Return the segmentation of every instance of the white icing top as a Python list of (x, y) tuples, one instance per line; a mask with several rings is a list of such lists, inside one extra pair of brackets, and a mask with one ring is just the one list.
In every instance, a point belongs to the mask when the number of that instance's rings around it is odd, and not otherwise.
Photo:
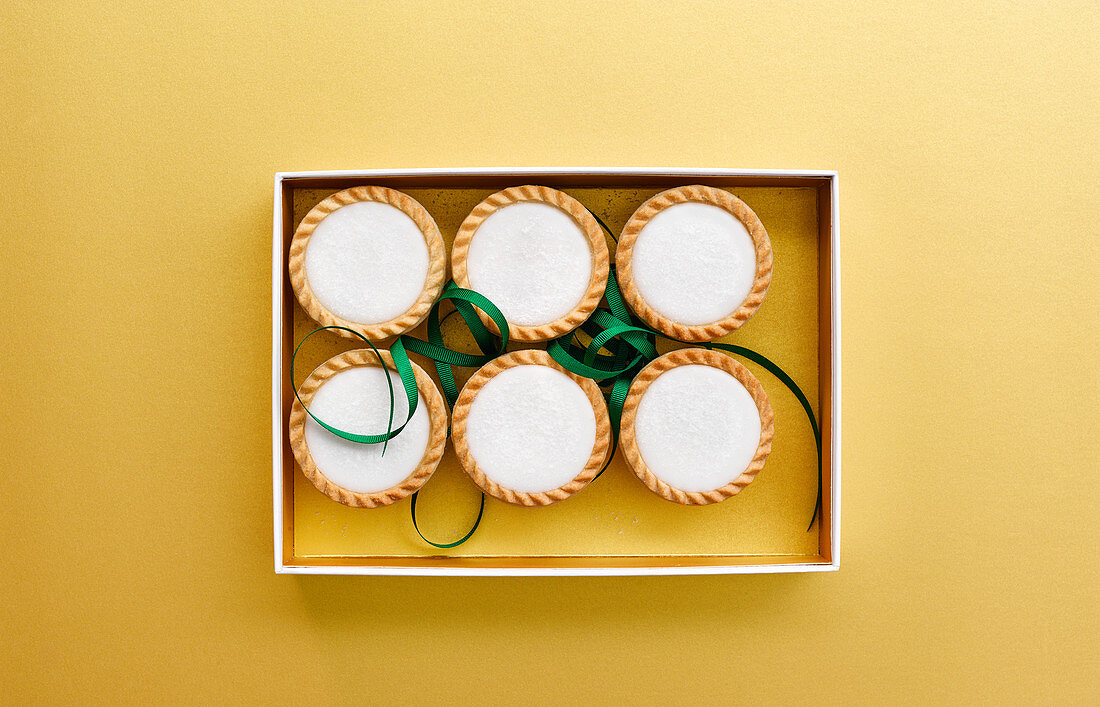
[(532, 493), (549, 491), (571, 482), (586, 466), (596, 440), (596, 421), (592, 405), (582, 388), (564, 373), (543, 365), (520, 365), (503, 370), (487, 382), (472, 401), (466, 423), (466, 441), (471, 455), (485, 474), (503, 487), (516, 491)]
[(710, 491), (726, 485), (738, 477), (754, 458), (760, 440), (761, 424), (759, 412), (749, 393), (737, 379), (721, 369), (705, 365), (685, 365), (670, 369), (651, 382), (639, 402), (634, 426), (635, 438), (642, 458), (653, 473), (672, 487), (688, 492)]
[(416, 302), (424, 288), (429, 266), (429, 253), (425, 237), (412, 219), (400, 209), (385, 203), (366, 201), (346, 205), (327, 215), (316, 227), (307, 244), (304, 262), (306, 278), (315, 297), (327, 310), (346, 320), (362, 324), (378, 324), (400, 316)]
[[(421, 399), (412, 418), (400, 434), (389, 440), (384, 458), (381, 444), (360, 444), (343, 439), (327, 431), (308, 416), (305, 425), (305, 439), (310, 454), (318, 469), (335, 484), (352, 491), (369, 493), (383, 491), (399, 484), (415, 470), (426, 452), (430, 436), (430, 418), (425, 401)], [(380, 434), (386, 431), (389, 414), (389, 394), (382, 368), (370, 366), (359, 366), (340, 371), (327, 380), (315, 393), (308, 407), (313, 414), (335, 428), (355, 434)], [(394, 371), (387, 371), (394, 387), (394, 426), (401, 425), (408, 413), (408, 402), (399, 376)]]
[(501, 208), (488, 216), (477, 229), (468, 248), (467, 269), (471, 288), (484, 295), (499, 308), (509, 323), (530, 326), (546, 324), (566, 316), (576, 307), (587, 292), (592, 273), (591, 248), (585, 233), (569, 214), (549, 204), (538, 202), (518, 202)]
[(749, 293), (755, 278), (756, 254), (752, 239), (742, 222), (725, 210), (710, 204), (688, 202), (673, 205), (657, 213), (641, 230), (634, 245), (631, 262), (634, 285), (646, 303), (664, 317), (688, 325), (702, 325), (721, 320), (735, 312)]

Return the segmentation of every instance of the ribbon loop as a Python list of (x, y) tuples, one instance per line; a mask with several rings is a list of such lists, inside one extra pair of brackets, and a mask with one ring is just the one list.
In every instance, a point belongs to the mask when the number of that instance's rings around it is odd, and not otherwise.
[[(480, 367), (504, 352), (508, 341), (509, 329), (507, 321), (501, 312), (489, 299), (477, 292), (459, 287), (452, 281), (444, 287), (440, 300), (433, 305), (427, 319), (428, 343), (407, 335), (401, 337), (412, 350), (433, 360), (445, 397), (452, 408), (457, 400), (458, 391), (451, 366)], [(482, 355), (470, 354), (449, 349), (444, 345), (439, 314), (441, 303), (446, 300), (451, 301), (482, 351)], [(474, 308), (485, 313), (496, 325), (500, 334), (499, 345)]]
[(417, 499), (419, 491), (412, 493), (411, 502), (411, 510), (412, 522), (414, 529), (423, 541), (437, 548), (444, 549), (454, 548), (470, 539), (479, 526), (483, 516), (485, 505), (485, 494), (481, 492), (479, 510), (476, 518), (471, 528), (464, 536), (457, 540), (449, 543), (437, 543), (427, 538), (419, 528), (417, 522), (416, 509)]
[[(399, 434), (411, 419), (417, 408), (419, 395), (414, 371), (400, 340), (396, 340), (390, 351), (394, 366), (400, 377), (408, 400), (408, 415), (404, 422), (394, 430), (393, 425), (395, 401), (392, 380), (386, 375), (389, 392), (390, 411), (387, 432), (383, 434), (358, 434), (341, 430), (321, 420), (312, 413), (301, 399), (296, 386), (294, 389), (295, 397), (309, 416), (323, 428), (335, 435), (349, 441), (362, 444), (383, 444), (382, 455), (386, 450), (388, 441)], [(388, 369), (379, 351), (370, 340), (358, 332), (344, 326), (326, 326), (316, 329), (303, 338), (293, 352), (290, 368), (291, 380), (294, 381), (294, 369), (297, 355), (305, 341), (321, 331), (334, 329), (349, 332), (366, 342), (378, 359), (380, 365), (384, 370)]]
[(560, 338), (549, 341), (547, 351), (556, 362), (570, 372), (599, 381), (615, 377), (629, 371), (643, 359), (642, 354), (636, 354), (628, 364), (618, 365), (609, 370), (601, 369), (577, 359), (565, 346), (570, 342), (562, 343), (564, 339)]
[(821, 507), (823, 472), (822, 443), (820, 429), (811, 405), (807, 397), (791, 377), (776, 364), (761, 354), (745, 347), (729, 344), (710, 342), (702, 345), (706, 348), (722, 350), (742, 356), (762, 366), (784, 384), (795, 396), (803, 408), (809, 420), (814, 437), (817, 451), (817, 465), (818, 481), (817, 498), (812, 516), (807, 531), (812, 528)]

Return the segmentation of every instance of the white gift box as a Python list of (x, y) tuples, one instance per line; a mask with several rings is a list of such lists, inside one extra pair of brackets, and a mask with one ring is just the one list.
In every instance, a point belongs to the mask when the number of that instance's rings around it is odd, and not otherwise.
[[(839, 568), (841, 421), (840, 283), (837, 175), (836, 171), (715, 169), (605, 169), (583, 168), (524, 169), (478, 168), (286, 172), (275, 174), (272, 264), (272, 400), (274, 560), (276, 573), (313, 574), (502, 576), (704, 574), (832, 571)], [(294, 474), (299, 474), (288, 444), (287, 424), (293, 395), (288, 370), (292, 346), (295, 301), (287, 278), (287, 256), (294, 229), (293, 193), (295, 189), (338, 190), (361, 184), (378, 184), (398, 189), (497, 189), (525, 183), (541, 184), (565, 190), (607, 187), (657, 190), (692, 183), (703, 183), (736, 191), (742, 187), (797, 187), (817, 190), (818, 282), (818, 405), (823, 447), (822, 506), (820, 510), (816, 552), (804, 555), (685, 554), (627, 555), (613, 553), (555, 557), (487, 554), (480, 556), (440, 554), (424, 545), (424, 555), (397, 554), (357, 557), (339, 553), (304, 555), (295, 552)]]

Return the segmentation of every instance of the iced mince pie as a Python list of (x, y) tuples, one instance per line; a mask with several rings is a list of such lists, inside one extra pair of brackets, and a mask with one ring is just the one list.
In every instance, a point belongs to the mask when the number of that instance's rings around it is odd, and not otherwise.
[(659, 332), (686, 342), (711, 341), (738, 329), (755, 313), (763, 301), (771, 281), (773, 256), (770, 240), (758, 217), (745, 203), (725, 190), (695, 184), (668, 190), (655, 195), (639, 207), (624, 226), (616, 251), (616, 270), (625, 300), (638, 316)]
[(637, 476), (654, 492), (668, 500), (684, 504), (710, 504), (737, 494), (760, 472), (771, 449), (774, 434), (773, 413), (763, 387), (747, 368), (727, 355), (712, 350), (689, 348), (664, 354), (642, 369), (630, 386), (623, 411), (620, 438), (622, 452)]
[(565, 371), (543, 350), (520, 350), (500, 356), (478, 370), (465, 385), (454, 407), (452, 428), (455, 450), (467, 474), (487, 493), (504, 501), (527, 506), (547, 505), (568, 498), (585, 487), (599, 471), (610, 452), (610, 424), (604, 399), (595, 381)]
[(383, 369), (373, 350), (361, 349), (346, 352), (331, 358), (313, 371), (299, 389), (299, 398), (292, 405), (289, 436), (294, 455), (305, 476), (324, 494), (343, 504), (358, 507), (374, 507), (390, 504), (418, 490), (434, 472), (443, 453), (447, 435), (447, 412), (441, 393), (425, 371), (413, 362), (419, 397), (416, 410), (403, 430), (387, 442), (384, 455), (383, 444), (364, 444), (346, 440), (326, 430), (306, 413), (303, 402), (312, 414), (334, 428), (354, 434), (377, 434), (386, 432), (390, 411), (390, 392), (386, 376), (393, 385), (393, 425), (398, 426), (407, 419), (409, 406), (400, 377), (393, 369), (393, 359), (387, 351), (379, 352), (387, 367)]
[[(609, 258), (604, 235), (598, 223), (585, 207), (565, 193), (546, 187), (529, 185), (509, 188), (491, 195), (475, 207), (462, 224), (456, 236), (451, 255), (454, 278), (458, 285), (481, 293), (500, 309), (509, 325), (511, 339), (517, 341), (544, 341), (572, 331), (589, 317), (603, 295), (607, 279)], [(496, 326), (483, 315), (486, 326), (496, 333)]]
[(439, 295), (446, 279), (446, 251), (438, 226), (422, 205), (407, 195), (386, 187), (362, 186), (341, 191), (323, 200), (304, 217), (292, 239), (289, 257), (289, 274), (294, 291), (305, 312), (319, 324), (345, 326), (375, 341), (409, 331), (422, 321)]

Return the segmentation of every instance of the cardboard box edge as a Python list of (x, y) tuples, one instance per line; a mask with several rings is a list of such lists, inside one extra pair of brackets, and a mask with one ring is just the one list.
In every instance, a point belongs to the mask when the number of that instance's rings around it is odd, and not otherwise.
[[(636, 576), (659, 575), (750, 574), (838, 571), (840, 554), (841, 420), (841, 340), (839, 214), (839, 175), (837, 170), (686, 168), (427, 168), (275, 172), (274, 178), (273, 217), (272, 309), (272, 416), (274, 560), (276, 574), (449, 576)], [(680, 568), (672, 566), (644, 568), (486, 568), (332, 567), (309, 567), (284, 564), (283, 555), (283, 496), (281, 426), (281, 313), (283, 305), (282, 260), (283, 243), (282, 202), (283, 181), (315, 178), (438, 175), (459, 173), (477, 175), (587, 174), (592, 175), (614, 174), (685, 176), (779, 176), (828, 178), (830, 186), (832, 268), (830, 289), (833, 326), (831, 340), (833, 359), (832, 434), (831, 476), (831, 560), (825, 564), (753, 565)]]

